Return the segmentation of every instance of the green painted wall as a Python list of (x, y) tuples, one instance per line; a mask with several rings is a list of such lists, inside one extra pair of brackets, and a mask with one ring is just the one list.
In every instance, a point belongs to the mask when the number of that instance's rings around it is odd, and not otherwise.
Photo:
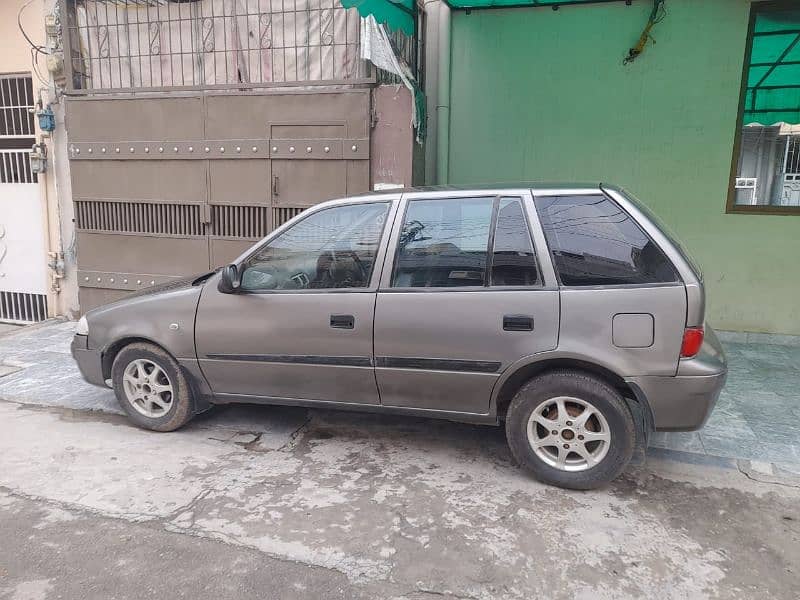
[(622, 67), (622, 59), (644, 26), (651, 3), (637, 0), (632, 7), (616, 4), (540, 9), (510, 9), (453, 13), (449, 182), (462, 183), (521, 180), (599, 180), (623, 185), (655, 209), (678, 234), (704, 268), (708, 294), (708, 321), (720, 329), (800, 334), (800, 217), (726, 214), (725, 209), (736, 123), (749, 9), (748, 0), (667, 0), (668, 17), (652, 32), (656, 40), (635, 63)]

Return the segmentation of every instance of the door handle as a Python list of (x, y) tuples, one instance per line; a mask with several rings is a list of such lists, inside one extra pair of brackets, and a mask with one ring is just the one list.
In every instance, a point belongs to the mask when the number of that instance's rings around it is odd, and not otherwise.
[(330, 315), (330, 328), (350, 329), (354, 328), (354, 315)]
[(507, 331), (533, 331), (533, 318), (525, 315), (505, 315), (503, 318), (503, 329)]

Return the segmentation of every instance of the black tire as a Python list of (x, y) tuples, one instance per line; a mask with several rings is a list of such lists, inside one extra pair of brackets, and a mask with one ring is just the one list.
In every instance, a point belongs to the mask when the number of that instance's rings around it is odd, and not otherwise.
[[(506, 431), (508, 443), (516, 460), (537, 479), (545, 483), (568, 489), (584, 490), (595, 489), (615, 479), (624, 469), (632, 457), (635, 445), (635, 426), (633, 417), (624, 399), (615, 389), (602, 380), (586, 373), (568, 370), (559, 370), (546, 373), (529, 380), (516, 394), (512, 400), (506, 415)], [(551, 408), (556, 397), (570, 397), (588, 402), (604, 417), (610, 431), (610, 443), (604, 456), (594, 465), (579, 471), (566, 471), (549, 464), (535, 452), (528, 440), (528, 424), (533, 412), (546, 403)], [(568, 455), (574, 460), (582, 459), (577, 453)], [(600, 443), (592, 443), (594, 448), (598, 448)], [(585, 442), (587, 449), (591, 442)]]
[[(173, 431), (181, 427), (194, 416), (193, 403), (191, 387), (176, 361), (164, 350), (150, 343), (136, 342), (124, 347), (116, 356), (112, 366), (112, 378), (113, 386), (118, 402), (130, 419), (141, 428), (162, 432)], [(168, 378), (173, 390), (170, 395), (169, 408), (164, 414), (157, 417), (150, 417), (138, 411), (128, 398), (122, 383), (125, 370), (135, 360), (144, 360), (153, 363), (162, 369)]]

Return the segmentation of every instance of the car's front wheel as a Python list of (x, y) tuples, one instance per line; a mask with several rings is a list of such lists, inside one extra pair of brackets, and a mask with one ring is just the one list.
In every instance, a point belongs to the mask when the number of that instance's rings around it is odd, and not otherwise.
[(506, 428), (508, 443), (517, 461), (541, 481), (561, 487), (573, 489), (593, 489), (611, 481), (620, 474), (630, 460), (635, 446), (635, 428), (633, 418), (624, 400), (616, 390), (602, 380), (581, 372), (565, 370), (545, 373), (532, 379), (520, 389), (512, 400), (506, 415)]
[(141, 427), (156, 431), (172, 431), (181, 427), (193, 416), (191, 389), (177, 362), (166, 352), (157, 346), (147, 343), (132, 343), (121, 350), (115, 358), (112, 368), (112, 381), (117, 400), (132, 421)]

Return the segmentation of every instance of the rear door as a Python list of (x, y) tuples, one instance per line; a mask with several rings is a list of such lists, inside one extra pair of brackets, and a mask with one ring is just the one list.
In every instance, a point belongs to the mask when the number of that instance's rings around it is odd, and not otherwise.
[(488, 413), (492, 387), (502, 371), (520, 358), (557, 346), (559, 296), (555, 281), (543, 278), (528, 226), (535, 216), (529, 191), (468, 194), (448, 192), (405, 194), (392, 234), (377, 299), (375, 322), (375, 356), (376, 374), (382, 405), (411, 407), (480, 414)]

